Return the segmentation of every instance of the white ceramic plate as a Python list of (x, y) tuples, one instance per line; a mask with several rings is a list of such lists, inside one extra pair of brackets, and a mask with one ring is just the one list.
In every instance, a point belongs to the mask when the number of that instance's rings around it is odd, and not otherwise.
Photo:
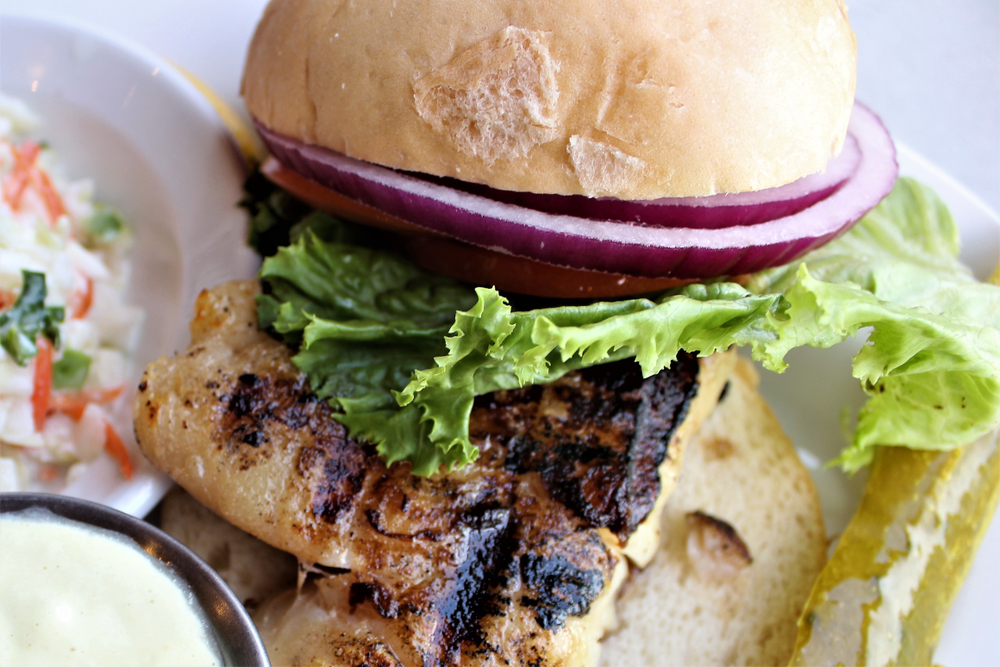
[[(0, 91), (24, 100), (43, 120), (35, 134), (49, 142), (72, 178), (92, 177), (96, 186), (96, 199), (118, 208), (134, 230), (133, 272), (128, 299), (145, 309), (145, 319), (132, 369), (134, 388), (145, 364), (161, 355), (185, 348), (189, 339), (187, 325), (196, 293), (221, 281), (253, 275), (257, 262), (244, 243), (246, 217), (238, 207), (244, 168), (224, 126), (203, 96), (169, 64), (133, 44), (71, 24), (25, 17), (4, 16), (0, 24)], [(66, 494), (103, 503), (137, 516), (146, 515), (171, 483), (135, 453), (137, 468), (131, 481), (124, 480), (108, 456), (92, 464), (84, 475), (64, 490)], [(131, 433), (131, 395), (121, 402), (116, 421), (123, 438)]]
[[(816, 480), (822, 504), (828, 535), (835, 536), (841, 533), (857, 507), (866, 478), (863, 472), (851, 479), (836, 468), (823, 468), (824, 464), (837, 456), (847, 442), (841, 428), (841, 412), (845, 405), (855, 413), (866, 399), (859, 384), (851, 375), (851, 358), (859, 350), (863, 339), (848, 341), (828, 350), (798, 349), (788, 354), (789, 369), (780, 376), (761, 370), (761, 389)], [(1000, 570), (994, 565), (1000, 561), (1000, 521), (994, 521), (981, 546), (969, 575), (948, 618), (935, 658), (939, 664), (968, 666), (997, 664), (1000, 653), (1000, 633), (996, 632), (995, 610), (1000, 594)], [(897, 144), (901, 173), (915, 178), (932, 187), (948, 205), (960, 228), (962, 240), (962, 259), (980, 279), (987, 279), (1000, 261), (1000, 218), (960, 184), (906, 146)]]

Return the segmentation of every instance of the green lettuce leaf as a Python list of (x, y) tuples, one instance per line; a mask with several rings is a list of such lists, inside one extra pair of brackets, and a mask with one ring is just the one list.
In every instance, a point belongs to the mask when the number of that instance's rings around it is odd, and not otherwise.
[[(309, 378), (312, 389), (323, 399), (335, 401), (346, 413), (366, 415), (387, 429), (404, 417), (392, 392), (404, 388), (416, 370), (432, 366), (435, 357), (446, 353), (446, 336), (457, 312), (475, 304), (474, 291), (446, 278), (425, 272), (393, 253), (355, 244), (359, 239), (352, 228), (321, 213), (304, 227), (292, 228), (293, 245), (283, 247), (265, 261), (260, 274), (268, 290), (258, 297), (258, 318), (262, 328), (271, 329), (299, 350), (292, 360)], [(393, 448), (379, 447), (388, 460), (417, 460), (421, 454), (414, 449), (401, 458)], [(416, 432), (420, 429), (408, 425), (404, 430)], [(433, 444), (425, 454), (434, 454)]]
[(868, 342), (854, 360), (853, 372), (871, 397), (860, 413), (853, 441), (840, 462), (853, 471), (870, 461), (875, 445), (900, 445), (918, 448), (952, 448), (976, 438), (1000, 421), (1000, 288), (978, 283), (956, 259), (959, 236), (947, 209), (928, 188), (902, 178), (891, 194), (844, 236), (793, 264), (753, 275), (744, 285), (725, 283), (694, 285), (655, 297), (517, 311), (494, 289), (469, 289), (423, 272), (396, 256), (338, 237), (328, 244), (311, 231), (264, 263), (262, 275), (271, 292), (260, 301), (260, 320), (302, 349), (294, 359), (323, 397), (336, 399), (344, 413), (338, 416), (354, 436), (374, 442), (389, 462), (410, 460), (419, 475), (466, 465), (478, 455), (468, 438), (469, 417), (475, 395), (555, 380), (569, 370), (634, 356), (647, 377), (670, 365), (680, 349), (704, 355), (744, 344), (767, 369), (782, 371), (786, 352), (798, 346), (829, 347), (870, 327)]
[(850, 471), (870, 463), (876, 445), (907, 446), (920, 449), (949, 449), (970, 442), (1000, 423), (1000, 288), (978, 282), (958, 259), (959, 233), (946, 206), (933, 191), (911, 179), (901, 178), (891, 194), (843, 237), (811, 253), (801, 261), (753, 276), (748, 288), (759, 293), (782, 293), (790, 304), (788, 321), (779, 328), (779, 339), (769, 347), (778, 356), (797, 346), (828, 347), (871, 326), (867, 343), (854, 359), (853, 372), (870, 398), (860, 412), (852, 443), (840, 461)]
[(550, 382), (575, 369), (624, 358), (636, 357), (647, 376), (670, 364), (681, 349), (708, 355), (734, 344), (756, 344), (768, 335), (755, 326), (769, 314), (779, 316), (781, 297), (773, 295), (754, 296), (735, 284), (695, 285), (659, 301), (643, 299), (517, 312), (493, 289), (477, 289), (478, 303), (468, 311), (458, 313), (447, 342), (448, 354), (435, 360), (436, 367), (418, 371), (397, 398), (404, 410), (418, 410), (424, 430), (402, 434), (402, 439), (388, 440), (376, 422), (348, 408), (342, 422), (385, 449), (399, 448), (398, 457), (408, 459), (408, 453), (428, 446), (415, 438), (427, 438), (443, 456), (445, 467), (461, 466), (475, 459), (476, 451), (468, 439), (469, 418), (474, 396), (492, 391)]

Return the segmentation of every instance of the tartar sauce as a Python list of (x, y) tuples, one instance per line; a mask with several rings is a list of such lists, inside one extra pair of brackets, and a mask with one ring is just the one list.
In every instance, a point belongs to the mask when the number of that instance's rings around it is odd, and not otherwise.
[(206, 623), (195, 608), (193, 595), (158, 562), (132, 542), (112, 532), (61, 518), (46, 511), (31, 511), (0, 516), (0, 665), (122, 666), (205, 666), (222, 664), (214, 639), (209, 638)]

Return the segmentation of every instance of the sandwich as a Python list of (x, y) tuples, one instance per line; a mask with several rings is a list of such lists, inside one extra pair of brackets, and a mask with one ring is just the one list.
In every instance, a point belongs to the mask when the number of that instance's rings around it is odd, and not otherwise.
[[(787, 664), (797, 633), (795, 621), (825, 559), (827, 544), (816, 490), (790, 442), (755, 389), (756, 372), (742, 359), (732, 373), (725, 395), (685, 449), (682, 473), (658, 523), (662, 546), (644, 569), (633, 568), (607, 619), (615, 625), (603, 635), (599, 660), (601, 665), (744, 664)], [(319, 572), (311, 562), (304, 567), (302, 585), (296, 585), (297, 561), (292, 555), (261, 542), (210, 512), (185, 492), (175, 489), (161, 504), (160, 527), (191, 548), (222, 576), (251, 612), (274, 665), (308, 664), (330, 666), (407, 664), (405, 653), (394, 649), (383, 633), (369, 633), (364, 613), (333, 596), (338, 576)], [(599, 657), (591, 651), (550, 655), (544, 664), (592, 664)], [(482, 656), (472, 656), (467, 663), (483, 664)]]
[(868, 465), (879, 445), (948, 450), (985, 435), (1000, 422), (1000, 296), (957, 263), (956, 227), (933, 192), (897, 175), (891, 141), (875, 114), (854, 102), (854, 40), (842, 2), (749, 3), (631, 2), (312, 2), (273, 0), (251, 41), (244, 78), (246, 107), (271, 155), (249, 186), (254, 239), (267, 256), (258, 281), (220, 286), (199, 297), (188, 351), (149, 366), (136, 397), (136, 434), (144, 453), (202, 502), (233, 524), (304, 561), (313, 575), (278, 617), (298, 620), (273, 632), (275, 653), (318, 645), (361, 664), (593, 664), (599, 639), (615, 626), (614, 600), (630, 573), (659, 557), (658, 535), (685, 535), (695, 555), (714, 544), (728, 557), (702, 573), (706, 580), (738, 577), (754, 554), (731, 523), (700, 506), (670, 505), (685, 452), (744, 367), (729, 349), (745, 345), (766, 369), (782, 370), (786, 351), (801, 346), (827, 347), (871, 327), (853, 370), (870, 396), (840, 462), (849, 471)]

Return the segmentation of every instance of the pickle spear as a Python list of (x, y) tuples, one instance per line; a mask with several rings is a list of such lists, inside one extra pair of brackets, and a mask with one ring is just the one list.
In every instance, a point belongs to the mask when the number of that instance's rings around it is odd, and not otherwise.
[[(861, 504), (813, 589), (798, 624), (799, 630), (791, 665), (929, 665), (948, 612), (1000, 499), (1000, 432), (995, 431), (966, 446), (951, 452), (920, 451), (884, 446), (876, 455)], [(1000, 285), (1000, 264), (988, 282)]]
[(882, 447), (876, 455), (861, 504), (813, 589), (799, 623), (799, 634), (790, 665), (929, 665), (949, 609), (968, 570), (1000, 496), (1000, 448), (997, 430), (959, 449), (949, 452), (918, 451), (899, 447)]

